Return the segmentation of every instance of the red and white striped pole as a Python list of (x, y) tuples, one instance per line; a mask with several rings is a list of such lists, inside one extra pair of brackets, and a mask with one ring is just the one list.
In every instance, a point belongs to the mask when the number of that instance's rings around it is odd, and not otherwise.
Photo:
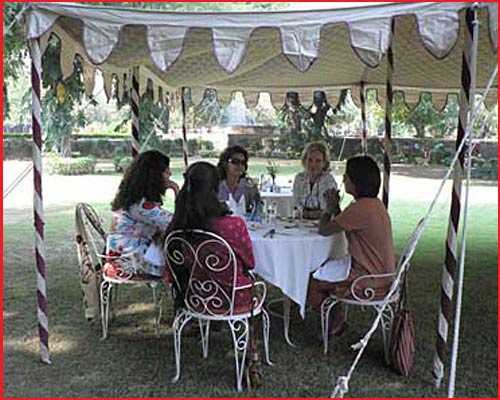
[(391, 163), (390, 159), (391, 151), (392, 123), (393, 90), (394, 53), (394, 42), (395, 22), (393, 18), (391, 21), (391, 36), (387, 54), (387, 71), (386, 94), (386, 106), (385, 127), (384, 150), (384, 161), (383, 184), (383, 189), (382, 200), (387, 209), (389, 205), (389, 185), (391, 169)]
[(187, 131), (187, 111), (185, 93), (187, 88), (183, 87), (181, 90), (181, 97), (182, 119), (182, 132), (183, 138), (182, 136), (183, 144), (183, 153), (185, 170), (187, 170), (188, 166), (188, 154)]
[(42, 156), (41, 107), (41, 53), (39, 40), (30, 40), (31, 68), (32, 96), (32, 109), (33, 157), (34, 193), (34, 217), (35, 237), (36, 279), (37, 290), (36, 294), (37, 306), (38, 331), (40, 344), (41, 361), (50, 365), (49, 342), (49, 333), (47, 309), (46, 284), (45, 248), (44, 233), (44, 215), (42, 191)]
[(139, 152), (139, 67), (133, 67), (132, 72), (132, 86), (130, 96), (130, 102), (132, 114), (132, 141), (131, 152), (133, 159), (137, 156)]
[(365, 83), (361, 81), (360, 86), (360, 98), (361, 112), (362, 134), (362, 154), (365, 155), (367, 154), (367, 119), (366, 110)]
[[(439, 389), (444, 373), (444, 361), (446, 353), (449, 324), (452, 312), (452, 303), (457, 265), (457, 237), (461, 208), (460, 202), (464, 162), (464, 150), (462, 149), (454, 169), (452, 195), (448, 229), (446, 245), (445, 263), (443, 268), (441, 298), (438, 319), (438, 330), (436, 344), (436, 352), (434, 357), (433, 374), (435, 381), (435, 387)], [(465, 40), (462, 59), (461, 88), (459, 98), (459, 117), (456, 144), (457, 150), (462, 141), (468, 124), (471, 83), (471, 63), (473, 36), (473, 24), (475, 12), (471, 9), (467, 9), (466, 18)]]

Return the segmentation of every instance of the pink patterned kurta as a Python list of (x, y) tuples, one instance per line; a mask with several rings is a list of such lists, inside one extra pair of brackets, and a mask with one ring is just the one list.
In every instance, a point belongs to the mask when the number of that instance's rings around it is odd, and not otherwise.
[[(242, 218), (234, 216), (217, 217), (212, 224), (212, 231), (226, 240), (233, 250), (236, 256), (236, 279), (234, 279), (234, 268), (230, 267), (221, 272), (211, 273), (207, 268), (197, 269), (193, 272), (193, 277), (203, 281), (215, 279), (229, 298), (233, 290), (234, 280), (237, 287), (249, 285), (249, 288), (235, 291), (234, 304), (234, 313), (249, 312), (251, 303), (251, 286), (252, 282), (251, 278), (246, 275), (246, 271), (253, 269), (255, 264), (251, 241), (244, 221)], [(220, 252), (220, 248), (216, 246), (208, 250), (208, 253), (212, 252), (216, 254)], [(217, 255), (223, 259), (227, 259), (224, 251)]]

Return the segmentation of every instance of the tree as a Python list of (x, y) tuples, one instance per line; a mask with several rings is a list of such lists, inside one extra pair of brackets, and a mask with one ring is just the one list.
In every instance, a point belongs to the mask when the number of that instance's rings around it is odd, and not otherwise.
[[(50, 146), (65, 155), (70, 155), (70, 136), (76, 128), (80, 127), (85, 123), (84, 114), (76, 106), (81, 106), (83, 97), (82, 66), (75, 61), (75, 73), (63, 83), (61, 77), (57, 49), (55, 44), (51, 44), (47, 51), (52, 53), (43, 57), (43, 86), (48, 89), (42, 99), (42, 110), (44, 129)], [(4, 102), (4, 120), (9, 117), (10, 108), (8, 83), (17, 80), (24, 65), (24, 60), (28, 53), (22, 24), (16, 19), (25, 3), (4, 3), (4, 58), (3, 62), (4, 74), (3, 88)], [(145, 2), (117, 2), (113, 3), (101, 2), (96, 4), (105, 7), (123, 7), (183, 11), (251, 10), (258, 10), (263, 11), (288, 8), (288, 3), (269, 3), (253, 2), (231, 3), (205, 2)], [(141, 113), (140, 132), (142, 139), (156, 129), (164, 131), (168, 130), (170, 110), (165, 110), (163, 105), (153, 103), (151, 95), (141, 97), (140, 104)], [(202, 114), (197, 118), (213, 124), (216, 119), (209, 113), (205, 115), (201, 109)], [(63, 94), (58, 101), (56, 95), (58, 89)], [(117, 102), (119, 108), (129, 102)], [(123, 123), (130, 122), (130, 112), (126, 118)]]
[(217, 95), (216, 91), (212, 89), (209, 89), (205, 91), (202, 102), (194, 108), (195, 126), (204, 126), (208, 127), (213, 126), (219, 124), (221, 118), (221, 114), (222, 110), (217, 100)]
[(3, 4), (3, 93), (4, 97), (3, 114), (4, 121), (9, 116), (10, 108), (8, 88), (7, 83), (10, 81), (16, 81), (22, 72), (24, 65), (24, 60), (28, 53), (24, 37), (23, 27), (21, 23), (15, 19), (19, 14), (23, 7), (23, 3), (11, 3), (7, 2)]
[(74, 62), (74, 70), (71, 76), (63, 81), (59, 62), (61, 47), (58, 37), (52, 36), (49, 41), (47, 49), (42, 57), (42, 84), (47, 90), (42, 99), (42, 117), (43, 131), (45, 135), (45, 144), (64, 157), (71, 156), (71, 135), (76, 128), (81, 127), (85, 124), (84, 114), (82, 110), (78, 110), (76, 106), (82, 104), (84, 94), (83, 73), (82, 61), (77, 57)]

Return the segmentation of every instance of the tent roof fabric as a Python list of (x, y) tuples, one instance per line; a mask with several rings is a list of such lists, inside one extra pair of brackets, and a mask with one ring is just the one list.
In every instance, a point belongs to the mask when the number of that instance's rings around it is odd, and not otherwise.
[[(27, 35), (29, 39), (40, 38), (44, 50), (50, 34), (55, 33), (62, 42), (61, 65), (65, 78), (72, 73), (74, 56), (78, 53), (84, 61), (86, 87), (89, 93), (93, 89), (95, 68), (103, 72), (106, 94), (110, 95), (112, 82), (119, 82), (119, 93), (127, 89), (131, 66), (141, 66), (141, 91), (145, 91), (149, 79), (157, 86), (174, 92), (183, 87), (191, 87), (194, 102), (200, 101), (206, 88), (216, 89), (221, 103), (229, 103), (233, 91), (242, 91), (249, 102), (256, 102), (260, 92), (270, 92), (273, 103), (283, 104), (286, 91), (298, 91), (303, 103), (311, 102), (314, 90), (324, 90), (330, 99), (337, 98), (341, 89), (350, 88), (356, 89), (362, 81), (367, 88), (379, 89), (379, 103), (384, 104), (387, 63), (386, 53), (391, 40), (391, 20), (395, 23), (393, 89), (403, 92), (409, 105), (418, 100), (421, 91), (431, 92), (438, 108), (445, 102), (448, 92), (457, 93), (460, 87), (462, 53), (465, 35), (464, 12), (473, 3), (453, 2), (449, 3), (395, 3), (357, 8), (307, 11), (187, 13), (101, 7), (63, 3), (34, 3), (27, 6), (26, 15)], [(477, 88), (484, 88), (497, 61), (498, 3), (477, 3), (480, 26), (478, 54)], [(496, 103), (496, 81), (488, 103)]]

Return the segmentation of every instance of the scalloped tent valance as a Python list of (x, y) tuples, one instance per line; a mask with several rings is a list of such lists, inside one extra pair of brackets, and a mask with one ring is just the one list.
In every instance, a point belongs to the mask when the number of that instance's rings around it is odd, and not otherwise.
[[(92, 92), (96, 67), (103, 73), (106, 93), (110, 95), (112, 82), (119, 84), (119, 94), (128, 89), (131, 67), (140, 66), (141, 92), (145, 91), (149, 79), (164, 91), (175, 92), (183, 86), (192, 87), (193, 101), (200, 101), (206, 88), (217, 89), (220, 103), (227, 103), (234, 91), (242, 91), (251, 105), (261, 92), (270, 92), (274, 106), (282, 105), (286, 91), (297, 91), (306, 105), (315, 90), (324, 90), (333, 100), (343, 88), (350, 88), (356, 94), (361, 81), (367, 89), (378, 88), (379, 104), (384, 104), (387, 64), (386, 52), (390, 43), (394, 39), (394, 64), (393, 89), (404, 93), (409, 105), (424, 91), (432, 93), (436, 108), (440, 108), (449, 93), (457, 93), (460, 87), (461, 62), (464, 39), (464, 10), (473, 3), (456, 2), (452, 3), (392, 3), (374, 6), (332, 10), (279, 12), (186, 13), (100, 7), (61, 3), (29, 4), (26, 13), (28, 39), (41, 38), (42, 52), (51, 33), (56, 34), (62, 42), (61, 64), (64, 77), (69, 76), (73, 70), (73, 60), (77, 54), (83, 58), (87, 92)], [(479, 3), (480, 33), (478, 51), (477, 88), (484, 88), (497, 59), (497, 3)], [(497, 100), (497, 81), (487, 103), (492, 106)], [(395, 23), (394, 38), (391, 33), (391, 20)]]

